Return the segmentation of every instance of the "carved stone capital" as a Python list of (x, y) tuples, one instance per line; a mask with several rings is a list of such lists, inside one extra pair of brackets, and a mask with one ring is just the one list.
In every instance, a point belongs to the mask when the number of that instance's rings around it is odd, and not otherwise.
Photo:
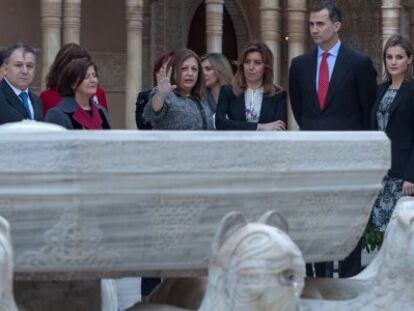
[(64, 16), (63, 17), (63, 24), (64, 28), (80, 28), (81, 24), (81, 0), (66, 0), (63, 5)]
[(55, 28), (53, 27), (60, 28), (61, 24), (62, 10), (62, 0), (41, 0), (41, 24), (43, 28), (49, 28), (47, 27)]
[(205, 0), (206, 8), (206, 22), (207, 52), (222, 52), (222, 45), (223, 23), (223, 14), (224, 0)]
[(127, 31), (142, 31), (143, 29), (143, 0), (126, 0), (126, 15), (127, 27)]
[(263, 41), (279, 41), (281, 34), (281, 17), (279, 4), (279, 0), (262, 0), (260, 3), (261, 37)]
[(308, 18), (307, 15), (306, 3), (302, 1), (289, 0), (287, 4), (287, 7), (285, 11), (287, 15), (287, 35), (289, 42), (297, 42), (303, 44), (306, 38), (308, 32), (307, 25)]
[(381, 8), (382, 10), (382, 35), (384, 45), (388, 38), (394, 34), (399, 34), (400, 30), (401, 3), (400, 0), (383, 0)]

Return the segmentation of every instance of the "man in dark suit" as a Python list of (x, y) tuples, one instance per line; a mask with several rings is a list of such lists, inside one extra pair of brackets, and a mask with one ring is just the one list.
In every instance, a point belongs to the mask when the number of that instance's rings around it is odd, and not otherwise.
[(5, 70), (4, 57), (4, 50), (0, 50), (0, 81), (2, 80), (5, 74)]
[[(370, 129), (370, 113), (375, 100), (376, 92), (376, 72), (369, 57), (364, 55), (345, 46), (340, 42), (338, 34), (341, 27), (341, 12), (335, 5), (327, 1), (318, 3), (312, 7), (310, 15), (310, 33), (314, 42), (317, 46), (313, 51), (297, 57), (292, 60), (289, 75), (289, 90), (292, 109), (296, 120), (301, 130), (330, 131), (353, 131)], [(339, 263), (339, 277), (349, 277), (359, 272), (361, 268), (361, 247), (360, 243), (347, 259)], [(324, 264), (315, 264), (316, 276), (332, 276), (333, 268), (332, 262)], [(309, 268), (307, 274), (312, 274)]]
[(6, 49), (3, 55), (6, 74), (0, 84), (0, 124), (19, 121), (27, 119), (43, 121), (42, 105), (38, 97), (28, 89), (34, 78), (36, 63), (36, 51), (30, 46), (22, 44), (15, 44)]

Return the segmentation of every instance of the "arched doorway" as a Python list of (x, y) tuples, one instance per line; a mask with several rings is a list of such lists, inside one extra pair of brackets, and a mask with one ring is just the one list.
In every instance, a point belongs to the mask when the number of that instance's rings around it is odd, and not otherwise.
[[(198, 8), (195, 13), (191, 22), (187, 45), (191, 49), (195, 51), (200, 56), (206, 53), (206, 8), (203, 2)], [(230, 61), (237, 60), (238, 55), (237, 52), (237, 39), (235, 29), (233, 23), (229, 14), (224, 7), (223, 18), (223, 53)]]

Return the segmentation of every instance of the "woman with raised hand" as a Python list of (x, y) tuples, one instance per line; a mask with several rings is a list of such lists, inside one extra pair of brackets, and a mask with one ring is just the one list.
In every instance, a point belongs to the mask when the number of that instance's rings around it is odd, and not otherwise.
[(74, 59), (65, 66), (58, 81), (57, 89), (62, 99), (58, 105), (47, 112), (45, 120), (48, 122), (57, 124), (69, 129), (95, 130), (102, 129), (110, 129), (109, 119), (105, 108), (96, 103), (91, 99), (96, 92), (98, 87), (97, 66), (90, 60), (86, 58), (80, 59)]
[(206, 101), (204, 78), (201, 70), (201, 66), (199, 58), (196, 53), (188, 49), (182, 49), (175, 52), (171, 60), (171, 67), (168, 66), (170, 62), (165, 62), (157, 74), (157, 86), (151, 91), (149, 102), (144, 109), (143, 117), (147, 120), (151, 122), (153, 129), (188, 130), (205, 130), (214, 129), (213, 122), (213, 113)]
[(255, 42), (250, 44), (241, 54), (237, 66), (237, 71), (230, 85), (226, 85), (221, 87), (215, 121), (216, 128), (219, 130), (285, 130), (287, 122), (286, 92), (273, 83), (273, 54), (266, 44), (259, 42)]
[(387, 41), (383, 50), (383, 61), (385, 69), (385, 82), (378, 87), (376, 101), (372, 113), (372, 123), (373, 129), (385, 132), (391, 141), (391, 167), (383, 181), (383, 188), (380, 192), (375, 202), (372, 214), (371, 225), (375, 229), (384, 232), (390, 219), (396, 203), (401, 196), (414, 196), (414, 95), (413, 48), (409, 41), (399, 35), (393, 35)]
[(207, 100), (211, 108), (216, 111), (221, 86), (228, 84), (230, 84), (233, 77), (233, 72), (230, 64), (227, 58), (223, 54), (217, 53), (209, 53), (201, 56), (201, 63), (203, 71), (205, 82), (207, 89)]
[[(137, 128), (140, 130), (148, 130), (152, 129), (151, 123), (146, 121), (143, 117), (143, 111), (149, 100), (149, 96), (151, 92), (151, 89), (139, 92), (136, 103), (135, 117), (136, 121)], [(171, 59), (173, 55), (174, 51), (170, 51), (163, 54), (156, 59), (153, 66), (152, 73), (153, 80), (154, 86), (156, 86), (157, 80), (157, 74), (163, 65), (167, 62), (167, 68), (170, 68)]]

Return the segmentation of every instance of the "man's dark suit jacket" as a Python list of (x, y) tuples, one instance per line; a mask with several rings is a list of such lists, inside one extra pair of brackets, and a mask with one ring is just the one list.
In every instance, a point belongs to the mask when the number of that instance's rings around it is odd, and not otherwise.
[[(414, 82), (404, 82), (398, 91), (389, 109), (389, 118), (385, 132), (391, 141), (391, 168), (387, 175), (414, 183)], [(389, 83), (385, 83), (378, 86), (377, 98), (372, 113), (372, 123), (373, 129), (378, 129), (377, 124), (377, 119), (376, 114), (377, 108), (381, 100), (389, 86)]]
[(317, 59), (317, 48), (309, 53), (294, 58), (291, 64), (289, 76), (289, 90), (292, 109), (296, 120), (301, 130), (330, 130), (334, 131), (347, 130), (368, 130), (370, 126), (370, 116), (376, 93), (376, 72), (369, 57), (352, 50), (341, 44), (330, 81), (324, 110), (321, 111), (318, 100), (316, 85)]
[[(30, 117), (24, 106), (22, 102), (19, 98), (4, 79), (0, 83), (0, 124), (11, 122), (16, 122), (21, 121), (25, 119), (30, 119)], [(30, 99), (34, 110), (34, 114), (35, 120), (39, 121), (43, 121), (43, 117), (42, 106), (40, 100), (36, 95), (29, 91)]]
[[(216, 114), (215, 121), (216, 129), (221, 130), (257, 130), (258, 123), (253, 123), (246, 120), (245, 94), (244, 92), (237, 96), (233, 93), (232, 85), (225, 85), (221, 87)], [(264, 94), (259, 119), (259, 123), (263, 123), (267, 123), (279, 120), (283, 121), (286, 125), (287, 121), (286, 96), (286, 91), (280, 91), (273, 96), (268, 96)]]

